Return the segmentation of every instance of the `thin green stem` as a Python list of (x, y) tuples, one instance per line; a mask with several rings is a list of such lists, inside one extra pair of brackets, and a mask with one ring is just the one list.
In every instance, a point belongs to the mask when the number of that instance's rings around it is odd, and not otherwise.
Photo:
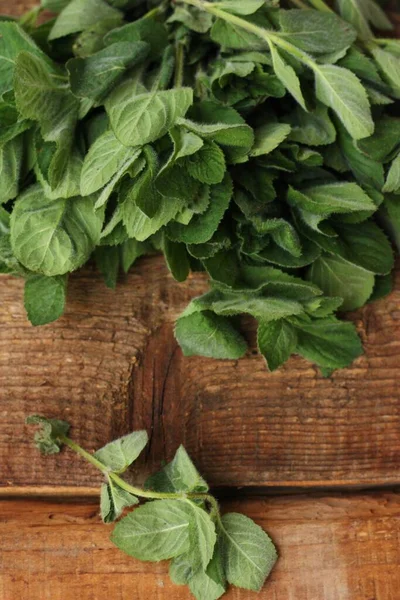
[(81, 456), (100, 471), (110, 480), (111, 480), (122, 489), (136, 496), (149, 499), (181, 499), (200, 500), (209, 503), (211, 507), (211, 511), (210, 516), (219, 519), (219, 508), (217, 500), (211, 494), (201, 493), (164, 493), (147, 490), (131, 485), (122, 478), (116, 473), (112, 472), (93, 455), (85, 450), (66, 436), (60, 436), (59, 440)]
[(324, 2), (324, 0), (308, 0), (313, 7), (318, 10), (322, 12), (325, 12), (334, 13), (333, 9)]
[(91, 454), (85, 450), (66, 436), (60, 436), (59, 439), (61, 442), (69, 447), (95, 467), (105, 474), (107, 473), (107, 468)]
[(290, 0), (291, 3), (298, 8), (303, 9), (308, 9), (309, 7), (306, 3), (301, 0)]
[(157, 15), (162, 11), (163, 7), (161, 6), (157, 6), (146, 13), (142, 18), (146, 19), (150, 19)]
[(277, 46), (289, 52), (301, 62), (313, 70), (317, 70), (317, 64), (305, 52), (283, 39), (279, 33), (267, 30), (237, 16), (226, 12), (216, 7), (214, 3), (201, 0), (177, 0), (178, 2), (191, 5), (210, 13), (221, 19), (255, 35), (266, 42), (270, 46), (272, 42)]
[(184, 45), (182, 41), (177, 41), (175, 48), (175, 66), (174, 87), (182, 87), (183, 83), (184, 73), (184, 62), (185, 56)]

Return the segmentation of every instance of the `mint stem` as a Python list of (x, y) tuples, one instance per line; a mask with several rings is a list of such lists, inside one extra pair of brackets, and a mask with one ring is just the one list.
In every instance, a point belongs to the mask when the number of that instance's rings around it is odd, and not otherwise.
[(273, 42), (277, 46), (289, 52), (301, 62), (306, 65), (314, 71), (318, 71), (318, 65), (306, 53), (282, 38), (282, 34), (264, 29), (235, 15), (228, 13), (221, 9), (217, 8), (215, 4), (201, 0), (178, 0), (178, 2), (194, 6), (211, 14), (227, 22), (237, 26), (257, 36), (265, 41), (270, 47)]
[(309, 0), (310, 3), (313, 7), (322, 12), (327, 12), (331, 13), (335, 12), (323, 1), (325, 0)]
[(66, 436), (59, 436), (59, 441), (66, 445), (103, 473), (106, 477), (110, 479), (121, 488), (135, 496), (150, 499), (179, 499), (186, 498), (192, 500), (200, 500), (209, 503), (211, 507), (211, 515), (219, 521), (219, 506), (217, 501), (211, 494), (197, 493), (161, 493), (143, 489), (132, 485), (127, 482), (116, 473), (109, 471), (105, 465), (98, 460), (91, 454)]
[(174, 87), (182, 87), (183, 83), (184, 71), (184, 60), (185, 56), (184, 49), (184, 45), (182, 41), (178, 41), (175, 48), (176, 57), (175, 70)]
[(299, 8), (304, 9), (308, 9), (309, 7), (306, 3), (301, 0), (290, 0), (293, 5)]

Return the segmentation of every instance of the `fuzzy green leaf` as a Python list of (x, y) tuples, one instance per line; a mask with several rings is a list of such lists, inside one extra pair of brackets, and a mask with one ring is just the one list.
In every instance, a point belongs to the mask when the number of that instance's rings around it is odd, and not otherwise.
[(368, 98), (365, 90), (358, 79), (350, 70), (334, 65), (320, 65), (315, 68), (316, 92), (317, 98), (328, 107), (332, 108), (354, 139), (364, 138), (370, 136), (374, 130), (374, 124), (372, 120)]
[(297, 336), (295, 328), (288, 322), (283, 319), (274, 321), (266, 321), (260, 320), (258, 326), (258, 346), (261, 353), (264, 357), (270, 370), (274, 371), (287, 361), (295, 351), (297, 343)]
[(338, 256), (330, 256), (324, 255), (315, 261), (311, 267), (308, 275), (311, 281), (320, 287), (327, 296), (337, 296), (343, 298), (343, 302), (341, 306), (341, 310), (353, 310), (362, 306), (367, 302), (372, 293), (375, 279), (372, 273)]
[(24, 298), (24, 303), (28, 318), (32, 324), (36, 326), (46, 324), (54, 321), (61, 317), (64, 312), (66, 297), (66, 290), (67, 278), (62, 276), (54, 277), (48, 277), (39, 275), (30, 277), (25, 281)]
[(247, 349), (247, 345), (244, 339), (232, 325), (228, 318), (216, 315), (208, 311), (203, 312), (198, 312), (185, 316), (180, 317), (177, 322), (175, 330), (175, 335), (180, 345), (185, 356), (199, 355), (222, 359), (237, 359), (243, 356)]
[(130, 87), (126, 86), (115, 90), (107, 100), (106, 106), (112, 127), (117, 137), (124, 145), (129, 146), (143, 145), (154, 141), (163, 136), (176, 123), (179, 118), (184, 116), (193, 102), (193, 91), (188, 88), (180, 88), (164, 91), (153, 91), (134, 95)]
[(95, 457), (112, 471), (121, 473), (125, 471), (138, 457), (148, 442), (148, 436), (146, 431), (135, 431), (109, 443), (95, 453)]
[(258, 591), (260, 590), (273, 567), (277, 559), (277, 552), (270, 538), (259, 526), (246, 516), (236, 513), (228, 513), (223, 516), (221, 525), (222, 549), (223, 564), (228, 582), (238, 587)]
[(63, 9), (57, 18), (52, 28), (49, 36), (49, 40), (53, 40), (83, 31), (99, 21), (111, 18), (121, 17), (122, 21), (122, 14), (117, 10), (111, 7), (108, 3), (103, 0), (72, 0)]
[(190, 544), (189, 532), (191, 516), (184, 503), (179, 500), (155, 500), (137, 508), (134, 512), (123, 518), (116, 526), (111, 537), (112, 542), (123, 552), (140, 560), (156, 562), (178, 556), (189, 550)]
[(59, 440), (60, 436), (65, 436), (69, 433), (70, 425), (65, 421), (47, 418), (37, 415), (27, 416), (26, 423), (30, 425), (38, 425), (39, 429), (34, 435), (35, 444), (42, 454), (48, 455), (58, 453), (60, 452), (62, 445), (62, 441)]
[(14, 254), (23, 265), (30, 270), (48, 276), (61, 275), (76, 269), (86, 262), (99, 240), (102, 223), (102, 216), (94, 211), (95, 198), (91, 196), (86, 198), (62, 199), (52, 201), (45, 198), (42, 188), (37, 185), (27, 189), (17, 200), (11, 218), (11, 240)]
[(111, 480), (110, 480), (108, 484), (104, 483), (101, 487), (100, 506), (101, 517), (104, 523), (111, 523), (120, 517), (124, 510), (124, 509), (135, 505), (139, 503), (138, 498), (126, 491), (120, 488)]
[(159, 472), (147, 479), (146, 484), (146, 488), (159, 492), (169, 493), (174, 492), (208, 492), (208, 486), (197, 470), (182, 444), (178, 449), (173, 460), (169, 463)]

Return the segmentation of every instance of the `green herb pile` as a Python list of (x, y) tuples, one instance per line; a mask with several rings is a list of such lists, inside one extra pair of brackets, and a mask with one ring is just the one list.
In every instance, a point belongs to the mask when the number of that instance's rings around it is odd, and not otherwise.
[(178, 585), (188, 585), (191, 592), (199, 600), (216, 600), (224, 594), (228, 584), (255, 591), (260, 590), (278, 558), (275, 547), (267, 534), (249, 518), (239, 513), (228, 513), (221, 516), (217, 501), (209, 492), (208, 485), (198, 472), (182, 445), (173, 459), (159, 472), (149, 477), (143, 489), (133, 486), (120, 476), (138, 457), (149, 441), (146, 431), (134, 432), (108, 444), (92, 455), (68, 438), (69, 424), (64, 421), (36, 416), (27, 418), (27, 423), (39, 425), (40, 429), (35, 435), (36, 445), (44, 455), (58, 453), (64, 443), (103, 473), (106, 482), (101, 486), (100, 505), (101, 515), (104, 523), (110, 523), (120, 518), (126, 508), (139, 504), (139, 498), (151, 500), (121, 519), (112, 533), (111, 540), (117, 547), (129, 555), (140, 560), (156, 562), (171, 558), (169, 573), (172, 581)]
[[(392, 27), (381, 7), (372, 0), (337, 0), (337, 14), (323, 0), (295, 0), (279, 5), (279, 0), (164, 0), (43, 0), (42, 5), (17, 21), (7, 18), (0, 21), (0, 270), (26, 278), (25, 303), (30, 321), (37, 326), (57, 319), (64, 309), (68, 274), (82, 266), (93, 255), (109, 287), (115, 287), (120, 271), (127, 272), (140, 255), (162, 250), (173, 278), (183, 282), (191, 271), (207, 271), (211, 291), (193, 301), (178, 321), (175, 333), (184, 353), (236, 360), (246, 352), (247, 344), (238, 329), (237, 316), (246, 313), (258, 321), (258, 346), (272, 371), (296, 352), (319, 365), (325, 374), (351, 363), (363, 350), (354, 326), (337, 318), (336, 313), (355, 309), (390, 292), (393, 252), (387, 234), (400, 243), (400, 119), (395, 116), (400, 96), (400, 41), (375, 36), (371, 27), (389, 31)], [(37, 26), (37, 19), (44, 7), (59, 15)]]

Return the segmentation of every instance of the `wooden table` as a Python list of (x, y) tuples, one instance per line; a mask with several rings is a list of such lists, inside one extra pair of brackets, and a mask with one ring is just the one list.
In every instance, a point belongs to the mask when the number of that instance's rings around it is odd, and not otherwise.
[[(57, 323), (36, 330), (27, 322), (22, 305), (22, 281), (2, 276), (0, 291), (0, 600), (190, 600), (188, 589), (170, 584), (166, 564), (143, 564), (123, 555), (108, 541), (110, 529), (99, 521), (97, 499), (100, 479), (94, 470), (68, 451), (52, 458), (43, 458), (32, 448), (32, 431), (24, 426), (25, 417), (33, 412), (63, 418), (73, 423), (72, 437), (90, 450), (134, 429), (144, 428), (150, 433), (150, 446), (134, 475), (139, 480), (171, 456), (182, 442), (226, 509), (235, 509), (250, 515), (271, 534), (282, 556), (263, 591), (258, 595), (232, 589), (226, 597), (232, 600), (394, 600), (400, 599), (400, 275), (393, 295), (352, 315), (365, 342), (366, 354), (330, 379), (323, 379), (314, 365), (295, 357), (278, 371), (270, 375), (255, 350), (238, 362), (183, 357), (173, 337), (173, 321), (189, 300), (207, 288), (204, 276), (194, 275), (184, 284), (174, 283), (160, 257), (141, 259), (115, 292), (106, 289), (97, 273), (88, 267), (71, 278), (67, 314)], [(30, 3), (0, 0), (0, 12), (18, 10)], [(246, 322), (246, 330), (254, 348), (254, 325)]]

